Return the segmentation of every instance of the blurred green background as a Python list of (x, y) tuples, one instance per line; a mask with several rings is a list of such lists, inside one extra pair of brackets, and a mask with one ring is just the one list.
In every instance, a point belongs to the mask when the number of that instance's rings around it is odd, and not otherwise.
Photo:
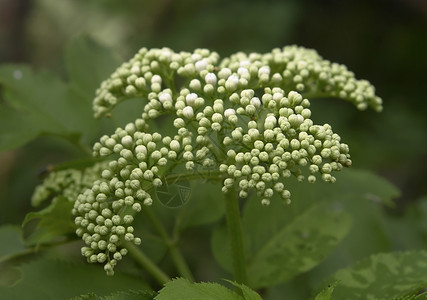
[[(216, 51), (223, 57), (238, 51), (266, 52), (273, 48), (294, 44), (316, 49), (323, 57), (348, 66), (359, 79), (367, 79), (376, 86), (378, 95), (383, 98), (385, 109), (380, 115), (371, 111), (359, 112), (351, 105), (341, 101), (324, 99), (312, 101), (315, 121), (330, 123), (351, 147), (354, 167), (373, 170), (393, 182), (402, 192), (396, 209), (389, 213), (397, 218), (404, 213), (406, 207), (415, 203), (427, 192), (425, 173), (427, 166), (427, 119), (425, 115), (427, 106), (427, 2), (420, 0), (357, 1), (352, 4), (342, 1), (274, 1), (200, 1), (196, 0), (174, 1), (169, 0), (125, 1), (101, 0), (97, 1), (75, 0), (0, 0), (0, 63), (27, 63), (38, 69), (50, 69), (65, 78), (63, 50), (67, 41), (78, 35), (88, 35), (98, 42), (113, 49), (123, 61), (128, 59), (141, 47), (169, 47), (177, 51), (198, 48), (209, 48)], [(21, 149), (0, 154), (0, 224), (10, 223), (19, 224), (24, 213), (31, 210), (30, 199), (33, 188), (41, 181), (36, 174), (47, 165), (79, 157), (79, 152), (60, 140), (50, 137), (42, 137)]]

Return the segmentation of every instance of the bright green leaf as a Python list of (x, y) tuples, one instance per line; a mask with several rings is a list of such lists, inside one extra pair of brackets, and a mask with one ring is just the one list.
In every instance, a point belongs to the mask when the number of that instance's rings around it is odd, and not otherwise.
[(21, 266), (20, 269), (23, 274), (22, 279), (18, 283), (11, 287), (0, 287), (0, 294), (3, 299), (15, 300), (28, 299), (42, 299), (46, 300), (53, 299), (66, 299), (80, 295), (91, 293), (101, 296), (105, 296), (118, 291), (149, 289), (145, 283), (139, 278), (128, 275), (118, 273), (111, 277), (105, 275), (105, 271), (98, 266), (86, 264), (75, 265), (59, 261), (41, 259)]
[(337, 280), (341, 283), (335, 288), (332, 299), (342, 300), (345, 299), (356, 299), (370, 300), (391, 299), (394, 297), (401, 297), (418, 290), (422, 287), (427, 286), (427, 251), (411, 251), (409, 252), (402, 252), (379, 254), (375, 255), (363, 260), (351, 267), (339, 271), (334, 275), (332, 280)]
[(60, 236), (64, 236), (74, 232), (76, 227), (73, 221), (72, 214), (73, 202), (68, 201), (65, 197), (60, 197), (55, 198), (49, 206), (37, 212), (31, 212), (27, 214), (23, 222), (23, 226), (32, 220), (40, 219), (34, 231), (26, 240), (29, 245), (40, 244), (52, 241)]
[(257, 293), (251, 289), (247, 286), (243, 284), (239, 284), (239, 283), (228, 280), (226, 281), (230, 283), (235, 287), (240, 289), (243, 295), (243, 298), (246, 300), (262, 300), (261, 296)]
[(335, 288), (338, 284), (338, 282), (333, 283), (335, 284), (330, 284), (326, 287), (316, 296), (315, 300), (331, 300), (332, 295)]
[(202, 300), (243, 300), (243, 298), (234, 292), (227, 288), (219, 284), (215, 283), (192, 283), (186, 279), (182, 278), (178, 278), (171, 281), (165, 284), (164, 288), (160, 290), (158, 295), (155, 298), (155, 300), (194, 300), (198, 299)]

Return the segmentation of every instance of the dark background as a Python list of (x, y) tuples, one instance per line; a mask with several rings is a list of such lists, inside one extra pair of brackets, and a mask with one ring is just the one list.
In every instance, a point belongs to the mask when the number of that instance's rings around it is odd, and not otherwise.
[[(406, 207), (427, 194), (425, 175), (427, 167), (427, 119), (425, 115), (427, 106), (427, 1), (420, 0), (346, 1), (213, 1), (187, 0), (183, 1), (161, 0), (139, 1), (33, 0), (0, 0), (0, 63), (27, 63), (38, 69), (51, 69), (64, 78), (63, 47), (72, 36), (84, 34), (113, 49), (123, 60), (127, 60), (141, 47), (169, 47), (177, 51), (198, 48), (209, 48), (216, 51), (223, 57), (238, 51), (269, 52), (272, 48), (295, 44), (316, 49), (324, 58), (347, 65), (359, 79), (367, 79), (376, 86), (378, 95), (383, 98), (385, 110), (379, 114), (371, 111), (359, 112), (350, 103), (334, 100), (312, 100), (315, 121), (330, 123), (350, 146), (354, 167), (369, 169), (387, 178), (402, 190), (396, 210), (389, 212), (397, 216), (403, 214)], [(34, 186), (39, 183), (37, 172), (49, 163), (65, 161), (76, 155), (65, 143), (48, 137), (43, 137), (21, 149), (0, 154), (0, 223), (20, 223), (24, 211), (30, 211), (30, 198)]]

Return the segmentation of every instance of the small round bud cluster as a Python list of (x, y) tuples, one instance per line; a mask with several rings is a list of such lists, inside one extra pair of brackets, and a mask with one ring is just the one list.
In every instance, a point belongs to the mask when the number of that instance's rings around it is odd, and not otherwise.
[(32, 206), (39, 206), (43, 201), (52, 200), (60, 196), (65, 198), (69, 201), (74, 202), (78, 195), (88, 188), (91, 188), (93, 182), (99, 178), (99, 174), (108, 166), (104, 161), (93, 165), (82, 170), (78, 169), (67, 169), (55, 171), (51, 171), (44, 180), (43, 183), (37, 186), (34, 191), (31, 200)]
[(258, 81), (258, 86), (280, 87), (286, 90), (294, 90), (299, 92), (305, 96), (310, 98), (323, 97), (335, 97), (348, 100), (358, 107), (358, 109), (363, 110), (369, 106), (377, 111), (382, 111), (382, 99), (375, 95), (375, 89), (367, 80), (357, 80), (352, 72), (348, 70), (346, 66), (331, 62), (322, 58), (315, 50), (294, 46), (287, 46), (281, 49), (277, 48), (268, 53), (262, 55), (257, 53), (246, 54), (241, 52), (223, 60), (219, 67), (229, 69), (231, 74), (237, 73), (239, 77), (249, 82)]
[[(187, 172), (194, 172), (200, 168), (215, 172), (216, 177), (223, 180), (222, 192), (227, 193), (236, 186), (240, 197), (245, 198), (254, 190), (264, 205), (268, 205), (275, 194), (280, 196), (285, 203), (290, 203), (291, 193), (286, 187), (286, 179), (293, 175), (300, 181), (315, 182), (318, 177), (327, 182), (335, 182), (334, 172), (351, 165), (349, 148), (328, 124), (318, 125), (312, 122), (308, 95), (340, 97), (355, 103), (360, 110), (370, 106), (376, 110), (381, 110), (381, 99), (375, 95), (373, 87), (365, 81), (359, 81), (343, 66), (322, 59), (315, 51), (292, 46), (261, 55), (254, 52), (248, 55), (240, 53), (224, 59), (218, 66), (218, 55), (205, 49), (197, 49), (192, 53), (184, 52), (176, 53), (167, 48), (148, 50), (143, 48), (130, 60), (117, 69), (98, 89), (93, 105), (97, 117), (110, 111), (116, 104), (128, 98), (141, 98), (143, 102), (141, 117), (123, 128), (119, 128), (110, 136), (104, 135), (93, 147), (94, 157), (108, 157), (110, 161), (90, 188), (78, 196), (73, 211), (78, 228), (76, 232), (86, 243), (81, 252), (89, 262), (104, 263), (106, 272), (112, 274), (116, 263), (127, 253), (122, 242), (129, 241), (139, 245), (141, 239), (135, 236), (131, 225), (136, 214), (146, 205), (152, 205), (156, 188), (162, 186), (176, 166), (184, 166)], [(152, 120), (161, 116), (163, 121), (162, 126), (169, 135), (149, 131)], [(181, 86), (175, 86), (179, 82), (183, 82)], [(182, 78), (174, 80), (177, 75)]]
[(185, 52), (176, 53), (169, 48), (155, 49), (149, 49), (143, 48), (129, 61), (124, 63), (105, 81), (101, 85), (97, 92), (93, 103), (94, 115), (98, 117), (109, 112), (115, 106), (124, 99), (138, 97), (150, 100), (156, 99), (165, 108), (171, 108), (172, 100), (172, 94), (167, 88), (170, 84), (170, 79), (177, 75), (185, 78), (189, 80), (197, 77), (201, 79), (192, 82), (193, 87), (200, 86), (201, 81), (205, 84), (214, 87), (216, 83), (216, 75), (212, 72), (219, 59), (218, 54), (205, 49), (196, 49), (193, 53)]

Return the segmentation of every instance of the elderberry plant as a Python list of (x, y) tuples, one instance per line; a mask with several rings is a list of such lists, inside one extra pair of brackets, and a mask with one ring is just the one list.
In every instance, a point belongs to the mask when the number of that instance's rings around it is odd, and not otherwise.
[[(370, 107), (377, 111), (382, 111), (382, 100), (374, 93), (374, 87), (365, 80), (357, 80), (346, 67), (323, 59), (313, 50), (291, 46), (264, 54), (252, 53), (248, 55), (240, 52), (222, 60), (217, 53), (204, 49), (177, 53), (167, 48), (148, 50), (144, 47), (129, 61), (121, 65), (98, 89), (93, 103), (94, 117), (108, 116), (116, 105), (129, 98), (141, 98), (141, 117), (121, 128), (117, 128), (114, 134), (102, 137), (93, 147), (93, 156), (105, 159), (106, 163), (95, 167), (102, 170), (91, 186), (81, 185), (82, 191), (76, 198), (73, 211), (78, 235), (85, 243), (81, 253), (92, 263), (102, 263), (107, 274), (112, 275), (116, 265), (128, 251), (126, 246), (130, 242), (141, 245), (141, 238), (134, 235), (133, 220), (144, 207), (152, 205), (158, 188), (175, 179), (173, 172), (183, 165), (186, 171), (179, 176), (182, 181), (199, 177), (222, 181), (222, 191), (233, 203), (255, 192), (262, 205), (269, 205), (274, 194), (278, 194), (286, 204), (291, 204), (291, 192), (287, 188), (287, 178), (294, 176), (300, 181), (307, 180), (313, 184), (319, 176), (325, 182), (335, 182), (334, 172), (351, 165), (349, 148), (329, 124), (318, 125), (312, 122), (309, 98), (324, 97), (337, 97), (352, 102), (360, 111)], [(150, 130), (150, 123), (159, 118), (174, 125), (175, 131), (170, 134)], [(244, 271), (235, 270), (240, 281), (246, 281)], [(201, 166), (206, 174), (196, 172)], [(49, 187), (37, 190), (36, 196)]]
[[(323, 59), (313, 50), (291, 45), (265, 54), (240, 52), (222, 60), (217, 53), (202, 48), (192, 52), (175, 52), (170, 49), (142, 49), (129, 61), (118, 67), (110, 52), (83, 39), (77, 39), (70, 44), (67, 67), (70, 78), (69, 85), (55, 77), (18, 65), (0, 66), (0, 92), (5, 101), (0, 101), (0, 124), (15, 124), (1, 134), (0, 151), (22, 145), (39, 135), (48, 134), (67, 140), (79, 154), (74, 160), (53, 164), (42, 173), (45, 181), (34, 190), (31, 203), (42, 210), (27, 213), (23, 225), (25, 246), (20, 244), (20, 228), (0, 226), (0, 239), (8, 241), (6, 249), (0, 249), (0, 298), (45, 298), (46, 292), (33, 289), (42, 283), (59, 289), (51, 292), (53, 299), (84, 295), (75, 299), (99, 298), (110, 294), (114, 298), (137, 298), (154, 300), (219, 299), (245, 300), (274, 299), (306, 299), (317, 294), (316, 300), (347, 299), (421, 299), (418, 295), (427, 281), (426, 251), (415, 251), (375, 254), (352, 266), (337, 271), (361, 258), (353, 253), (362, 245), (366, 255), (384, 250), (384, 232), (379, 229), (386, 218), (378, 209), (379, 204), (387, 205), (399, 192), (390, 184), (373, 173), (355, 169), (337, 172), (352, 165), (349, 147), (329, 124), (316, 124), (309, 104), (319, 98), (337, 98), (346, 100), (361, 110), (369, 108), (380, 113), (383, 103), (369, 82), (357, 79), (346, 67)], [(69, 259), (71, 250), (62, 251), (73, 264), (41, 258), (26, 265), (14, 264), (23, 256), (69, 246), (77, 258)], [(13, 273), (15, 266), (22, 272), (21, 280), (11, 287), (2, 287), (2, 279)], [(230, 289), (217, 283), (196, 283), (197, 279), (212, 280), (227, 277), (223, 272), (233, 273), (233, 281), (228, 281)], [(213, 264), (205, 250), (207, 237), (211, 242), (210, 249), (217, 264)], [(188, 236), (190, 226), (205, 237)], [(79, 242), (83, 259), (70, 242)], [(66, 287), (69, 280), (75, 282), (70, 289)]]

